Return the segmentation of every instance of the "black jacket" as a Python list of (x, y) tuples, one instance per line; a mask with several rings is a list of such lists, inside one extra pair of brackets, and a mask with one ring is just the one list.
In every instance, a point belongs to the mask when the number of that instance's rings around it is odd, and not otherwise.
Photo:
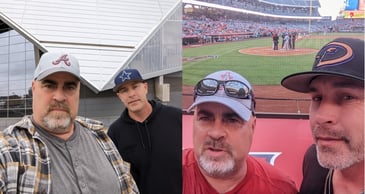
[(182, 161), (182, 111), (176, 107), (167, 106), (153, 100), (148, 102), (152, 105), (152, 112), (144, 122), (140, 123), (130, 118), (126, 108), (120, 117), (112, 123), (108, 131), (108, 134), (116, 145), (123, 159), (131, 164), (131, 172), (136, 182), (141, 194), (182, 194), (182, 175), (181, 171)]
[(323, 168), (319, 163), (317, 159), (317, 153), (315, 144), (312, 144), (307, 150), (304, 157), (303, 164), (303, 179), (301, 185), (299, 194), (323, 194), (324, 190), (326, 177), (329, 171), (329, 169)]

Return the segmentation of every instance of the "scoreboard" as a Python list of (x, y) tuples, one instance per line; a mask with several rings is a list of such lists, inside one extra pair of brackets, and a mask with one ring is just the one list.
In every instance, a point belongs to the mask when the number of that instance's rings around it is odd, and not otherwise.
[(365, 8), (364, 9), (365, 4), (365, 0), (346, 0), (345, 3), (346, 3), (345, 5), (344, 14), (344, 18), (350, 19), (359, 18), (365, 18), (364, 14)]

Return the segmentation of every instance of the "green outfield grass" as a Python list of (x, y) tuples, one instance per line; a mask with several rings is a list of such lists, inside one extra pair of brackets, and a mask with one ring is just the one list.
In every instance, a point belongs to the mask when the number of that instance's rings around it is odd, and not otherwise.
[[(254, 85), (276, 85), (280, 84), (281, 79), (287, 75), (293, 73), (311, 69), (314, 59), (315, 53), (305, 55), (287, 56), (283, 57), (277, 56), (271, 57), (248, 55), (239, 53), (240, 49), (255, 47), (271, 46), (272, 42), (271, 38), (262, 38), (236, 42), (232, 42), (192, 48), (183, 48), (183, 58), (192, 58), (202, 56), (211, 56), (207, 59), (185, 62), (183, 65), (183, 85), (193, 85), (208, 74), (215, 71), (220, 70), (227, 69), (235, 71), (243, 75)], [(296, 48), (306, 48), (319, 49), (326, 43), (333, 40), (334, 36), (363, 36), (363, 34), (331, 34), (323, 38), (316, 38), (314, 34), (312, 39), (303, 39), (296, 42)]]

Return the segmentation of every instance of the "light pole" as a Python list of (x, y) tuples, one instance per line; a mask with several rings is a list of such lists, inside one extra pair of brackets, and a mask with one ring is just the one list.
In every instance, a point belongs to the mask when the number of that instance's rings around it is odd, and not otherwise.
[(309, 15), (310, 16), (309, 21), (308, 30), (310, 34), (311, 32), (311, 23), (312, 9), (312, 0), (310, 0)]

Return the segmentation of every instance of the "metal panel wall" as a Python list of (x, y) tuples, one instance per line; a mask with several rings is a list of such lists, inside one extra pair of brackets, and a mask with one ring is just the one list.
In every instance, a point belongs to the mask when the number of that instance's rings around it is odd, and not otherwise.
[(136, 57), (132, 60), (130, 64), (125, 64), (130, 67), (138, 69), (141, 73), (145, 80), (154, 77), (159, 77), (158, 76), (175, 72), (182, 70), (182, 47), (181, 43), (182, 33), (182, 3), (174, 9), (172, 13), (157, 31), (153, 35), (151, 39), (144, 45), (142, 50), (137, 53)]
[[(60, 0), (56, 1), (40, 0), (20, 0), (18, 1), (0, 1), (0, 11), (16, 25), (18, 30), (26, 32), (36, 44), (43, 46), (42, 50), (51, 51), (68, 51), (76, 56), (80, 60), (81, 75), (88, 87), (96, 93), (112, 88), (114, 76), (123, 68), (133, 61), (137, 51), (139, 52), (145, 44), (145, 42), (151, 39), (151, 33), (155, 34), (161, 27), (161, 22), (168, 23), (172, 21), (165, 22), (165, 20), (175, 7), (180, 4), (179, 11), (181, 12), (181, 0), (125, 0), (121, 1), (101, 0), (97, 1), (81, 0)], [(167, 33), (160, 31), (156, 37), (161, 39), (157, 46), (156, 44), (149, 48), (157, 49), (163, 49), (168, 48), (167, 51), (160, 51), (156, 52), (146, 51), (142, 55), (149, 53), (147, 58), (142, 57), (144, 61), (153, 61), (153, 64), (164, 64), (163, 60), (167, 60), (169, 64), (173, 64), (174, 68), (167, 67), (167, 71), (153, 72), (154, 77), (167, 73), (181, 71), (181, 64), (176, 63), (182, 58), (173, 58), (178, 55), (171, 55), (166, 58), (166, 54), (180, 48), (170, 48), (163, 40)], [(172, 24), (169, 28), (174, 28), (181, 33), (181, 24)], [(173, 36), (177, 42), (181, 40), (181, 36)], [(166, 68), (157, 67), (160, 70)], [(150, 72), (151, 68), (145, 71)], [(180, 23), (182, 18), (180, 13)], [(180, 42), (177, 45), (181, 46)]]
[(143, 37), (147, 36), (150, 30), (156, 26), (170, 9), (176, 4), (176, 0), (161, 0), (157, 1), (141, 0), (127, 0), (119, 1), (101, 0), (97, 1), (81, 0), (60, 0), (56, 1), (40, 0), (6, 1), (2, 0), (0, 3), (0, 11), (5, 13), (16, 22), (42, 42), (62, 42), (84, 44), (99, 44), (119, 46), (121, 45), (133, 47), (137, 45)]

